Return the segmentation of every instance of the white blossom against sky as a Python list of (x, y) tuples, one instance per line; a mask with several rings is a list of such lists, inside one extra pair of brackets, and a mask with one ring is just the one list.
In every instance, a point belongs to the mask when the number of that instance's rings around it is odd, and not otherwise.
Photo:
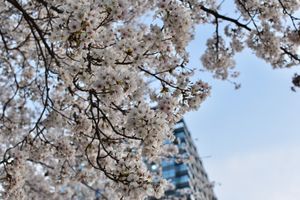
[[(212, 82), (212, 94), (197, 112), (189, 113), (185, 119), (194, 138), (199, 152), (203, 158), (205, 167), (211, 180), (216, 182), (215, 191), (219, 200), (298, 200), (300, 195), (299, 187), (300, 183), (300, 124), (299, 120), (300, 112), (300, 89), (297, 93), (290, 91), (291, 78), (295, 72), (300, 72), (299, 67), (292, 69), (281, 69), (273, 70), (270, 65), (255, 56), (251, 51), (247, 50), (237, 56), (237, 68), (241, 73), (237, 81), (243, 85), (239, 90), (235, 90), (233, 85), (227, 82), (211, 80), (209, 73), (199, 73), (199, 77), (205, 77)], [(190, 46), (192, 66), (199, 65), (199, 48), (204, 41), (203, 35), (209, 35), (211, 28), (197, 30), (196, 39)]]
[[(240, 91), (233, 91), (232, 77), (236, 77), (234, 56), (243, 49), (243, 44), (253, 50), (258, 57), (278, 68), (288, 68), (300, 62), (299, 51), (300, 43), (296, 12), (300, 9), (300, 0), (246, 0), (113, 0), (6, 0), (0, 6), (1, 41), (0, 46), (0, 121), (1, 138), (0, 185), (4, 187), (0, 194), (0, 199), (75, 199), (87, 197), (92, 198), (134, 200), (143, 199), (147, 196), (161, 197), (169, 186), (166, 180), (148, 172), (144, 157), (151, 163), (174, 154), (179, 150), (170, 144), (164, 145), (165, 141), (174, 139), (171, 128), (186, 112), (197, 109), (207, 97), (211, 97), (198, 112), (187, 116), (188, 122), (195, 137), (199, 138), (197, 143), (202, 156), (211, 155), (212, 159), (207, 159), (207, 168), (212, 180), (216, 182), (216, 192), (220, 199), (234, 200), (279, 198), (285, 200), (297, 197), (297, 165), (298, 139), (297, 134), (299, 93), (292, 93), (289, 88), (293, 71), (273, 70), (246, 51), (237, 56), (237, 65), (242, 74), (238, 81), (244, 85)], [(198, 68), (200, 55), (204, 67), (216, 77), (228, 82), (212, 81), (208, 74), (199, 71), (191, 83), (194, 71), (189, 68)], [(156, 22), (138, 23), (140, 17), (149, 14), (156, 18)], [(196, 24), (202, 26), (197, 30), (196, 39), (190, 46), (191, 60), (186, 51), (187, 46), (193, 38)], [(295, 85), (300, 87), (299, 76), (294, 79)], [(213, 86), (212, 96), (209, 85), (205, 80)], [(203, 194), (195, 193), (197, 200)], [(227, 6), (218, 9), (224, 2)], [(228, 9), (236, 10), (236, 15)], [(176, 160), (186, 159), (178, 156)], [(236, 9), (229, 3), (236, 4)], [(36, 170), (38, 164), (42, 169)], [(211, 24), (214, 28), (204, 24)]]

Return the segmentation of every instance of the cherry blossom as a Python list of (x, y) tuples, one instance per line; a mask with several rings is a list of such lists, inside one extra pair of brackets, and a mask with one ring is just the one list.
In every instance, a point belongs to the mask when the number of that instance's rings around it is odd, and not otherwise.
[[(4, 0), (0, 5), (0, 133), (0, 171), (1, 199), (128, 199), (144, 199), (148, 196), (162, 197), (169, 183), (161, 177), (153, 175), (147, 168), (147, 162), (156, 162), (163, 158), (177, 155), (178, 149), (164, 141), (173, 141), (172, 127), (181, 119), (186, 112), (197, 109), (210, 94), (210, 85), (201, 80), (195, 80), (194, 70), (189, 67), (189, 55), (187, 47), (194, 37), (196, 27), (210, 24), (215, 30), (212, 36), (207, 40), (205, 52), (201, 56), (203, 67), (214, 74), (214, 77), (225, 80), (236, 76), (234, 55), (248, 47), (259, 57), (267, 61), (275, 68), (291, 67), (299, 64), (299, 15), (300, 0), (271, 0), (265, 1), (251, 0), (234, 0), (237, 15), (232, 16), (222, 13), (220, 1), (211, 0), (33, 0)], [(299, 76), (295, 75), (292, 83), (299, 88)]]

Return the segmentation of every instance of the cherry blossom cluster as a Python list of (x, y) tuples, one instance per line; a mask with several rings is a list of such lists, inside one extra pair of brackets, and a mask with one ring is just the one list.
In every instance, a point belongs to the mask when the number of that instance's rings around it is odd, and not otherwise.
[[(164, 141), (173, 141), (172, 127), (187, 112), (198, 109), (201, 104), (210, 94), (210, 85), (201, 80), (195, 80), (195, 70), (189, 66), (189, 57), (187, 47), (194, 37), (196, 26), (211, 24), (215, 31), (206, 44), (206, 49), (201, 59), (204, 68), (213, 73), (216, 78), (229, 79), (238, 75), (235, 71), (234, 55), (248, 46), (256, 55), (270, 63), (275, 67), (289, 67), (299, 64), (299, 12), (300, 2), (291, 0), (247, 1), (235, 0), (235, 10), (240, 17), (226, 15), (221, 12), (222, 4), (215, 0), (32, 0), (4, 0), (0, 5), (0, 136), (0, 195), (4, 199), (144, 199), (148, 196), (161, 197), (168, 186), (167, 181), (150, 173), (144, 161), (156, 162), (165, 157), (176, 156), (178, 149)], [(294, 76), (294, 84), (299, 85), (298, 76)]]

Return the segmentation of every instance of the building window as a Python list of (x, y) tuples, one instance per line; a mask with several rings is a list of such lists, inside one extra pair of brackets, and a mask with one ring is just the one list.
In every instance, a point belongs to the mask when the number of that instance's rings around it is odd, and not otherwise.
[(185, 176), (176, 177), (175, 179), (175, 183), (178, 184), (189, 182), (189, 176), (187, 175), (183, 175)]
[(186, 136), (185, 132), (181, 131), (176, 133), (175, 134), (176, 137), (184, 140), (186, 137)]
[(163, 168), (170, 167), (172, 167), (174, 164), (174, 159), (171, 159), (167, 160), (162, 160), (161, 164)]
[(176, 123), (174, 128), (176, 129), (184, 127), (184, 125), (183, 121), (179, 121), (181, 122)]
[(163, 176), (165, 179), (169, 179), (175, 177), (175, 170), (173, 169), (169, 170), (163, 170)]
[(182, 183), (176, 184), (176, 187), (177, 189), (190, 188), (190, 186), (189, 182), (186, 182)]
[(183, 163), (178, 165), (177, 164), (176, 169), (178, 171), (183, 171), (188, 170), (188, 168), (186, 164)]

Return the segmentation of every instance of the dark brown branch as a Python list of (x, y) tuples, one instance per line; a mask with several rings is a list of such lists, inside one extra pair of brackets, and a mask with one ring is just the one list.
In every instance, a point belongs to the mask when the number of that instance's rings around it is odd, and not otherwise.
[(35, 22), (34, 20), (23, 8), (16, 0), (6, 0), (9, 2), (17, 9), (22, 13), (25, 19), (29, 25), (34, 27), (34, 28), (37, 32), (44, 45), (48, 52), (51, 56), (51, 57), (55, 59), (55, 55), (53, 51), (52, 51), (45, 38), (44, 39), (44, 34), (43, 32)]
[(212, 15), (216, 18), (219, 18), (224, 20), (227, 21), (231, 22), (235, 24), (239, 27), (241, 27), (249, 31), (251, 31), (251, 28), (249, 27), (245, 24), (243, 24), (237, 20), (226, 16), (224, 15), (219, 14), (217, 11), (207, 8), (204, 6), (202, 5), (200, 6), (201, 10), (202, 10)]
[[(57, 12), (58, 13), (63, 13), (63, 10), (60, 10), (59, 8), (52, 6), (50, 6), (50, 10), (51, 9)], [(48, 3), (43, 0), (35, 0), (40, 3), (46, 7), (48, 7)]]

